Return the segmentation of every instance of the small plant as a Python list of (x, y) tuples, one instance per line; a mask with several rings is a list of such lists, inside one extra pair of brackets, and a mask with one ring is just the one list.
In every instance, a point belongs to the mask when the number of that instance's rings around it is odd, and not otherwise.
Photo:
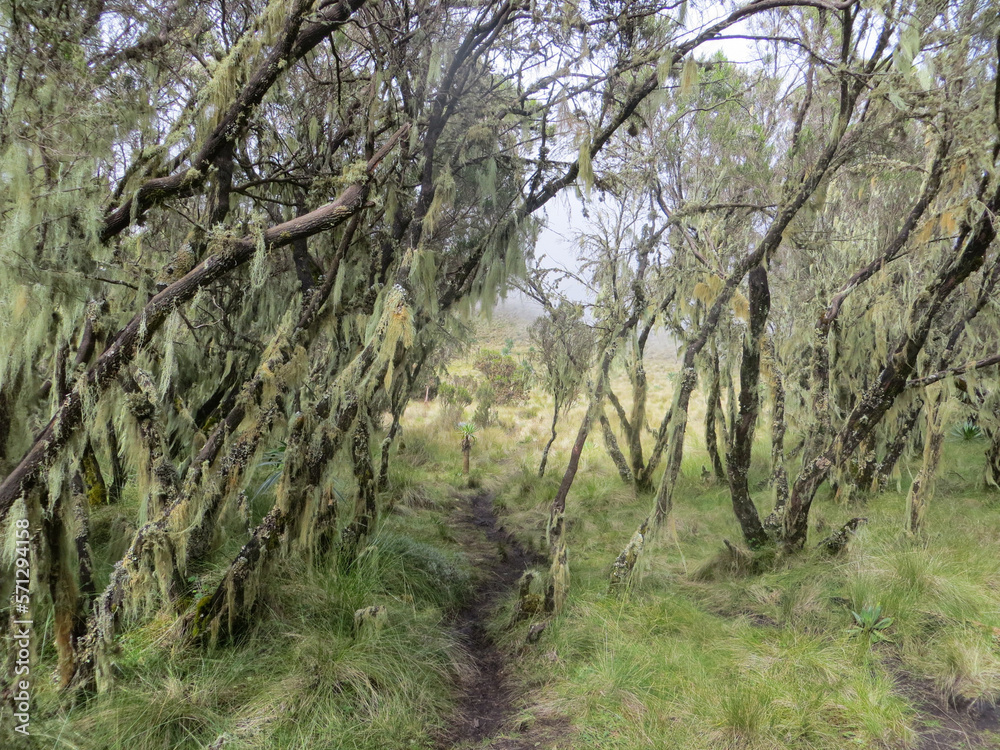
[(473, 422), (486, 426), (493, 425), (497, 420), (497, 415), (495, 407), (497, 402), (496, 392), (490, 383), (485, 381), (479, 385), (476, 394), (477, 406), (473, 416)]
[(480, 350), (474, 361), (474, 366), (484, 377), (485, 382), (489, 384), (493, 403), (502, 406), (521, 403), (527, 401), (531, 388), (532, 368), (525, 362), (519, 362), (509, 355), (493, 350)]
[(954, 439), (966, 442), (980, 441), (985, 437), (982, 429), (973, 419), (968, 419), (955, 425), (951, 430), (951, 434)]
[(461, 446), (463, 457), (463, 475), (469, 475), (470, 471), (470, 459), (472, 446), (476, 441), (476, 427), (475, 423), (459, 423), (459, 431), (462, 437), (461, 442)]
[(256, 466), (257, 470), (267, 469), (268, 473), (264, 480), (259, 484), (250, 499), (251, 504), (262, 495), (273, 490), (282, 476), (287, 448), (285, 441), (281, 441), (279, 446), (264, 453), (262, 460)]
[(459, 421), (465, 409), (473, 400), (468, 384), (457, 378), (450, 382), (440, 383), (437, 394), (442, 408), (442, 416), (449, 421)]
[(846, 631), (850, 636), (859, 635), (867, 637), (871, 644), (882, 642), (890, 642), (891, 640), (885, 633), (886, 629), (892, 625), (893, 617), (883, 617), (882, 606), (877, 604), (873, 607), (867, 605), (859, 612), (851, 611), (856, 624)]

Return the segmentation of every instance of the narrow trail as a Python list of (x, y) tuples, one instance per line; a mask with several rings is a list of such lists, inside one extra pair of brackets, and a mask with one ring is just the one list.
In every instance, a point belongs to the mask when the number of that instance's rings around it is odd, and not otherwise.
[(485, 490), (462, 496), (463, 504), (457, 512), (457, 535), (479, 576), (472, 597), (454, 616), (452, 627), (464, 644), (472, 660), (470, 675), (457, 686), (460, 694), (458, 711), (438, 744), (440, 750), (455, 750), (473, 747), (492, 750), (526, 750), (535, 748), (537, 740), (509, 725), (514, 712), (514, 692), (507, 674), (505, 656), (490, 637), (486, 625), (503, 595), (513, 588), (524, 571), (537, 562), (498, 521), (493, 509), (493, 495)]

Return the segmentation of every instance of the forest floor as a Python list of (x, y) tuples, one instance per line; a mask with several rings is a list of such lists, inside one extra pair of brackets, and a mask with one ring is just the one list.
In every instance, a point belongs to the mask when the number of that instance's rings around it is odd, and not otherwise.
[[(118, 639), (115, 690), (69, 707), (50, 683), (38, 682), (34, 743), (17, 746), (74, 750), (391, 750), (841, 750), (1000, 750), (1000, 498), (979, 482), (985, 443), (949, 438), (922, 544), (903, 538), (901, 526), (909, 480), (920, 461), (915, 450), (885, 492), (847, 504), (825, 486), (814, 503), (810, 536), (813, 543), (854, 515), (870, 518), (840, 557), (829, 558), (814, 548), (751, 573), (737, 565), (721, 540), (740, 540), (727, 486), (705, 474), (704, 405), (694, 401), (675, 507), (665, 528), (647, 544), (629, 592), (608, 596), (608, 569), (653, 500), (622, 483), (597, 434), (587, 443), (567, 506), (565, 533), (572, 579), (562, 613), (516, 618), (518, 584), (525, 570), (534, 572), (531, 594), (543, 595), (549, 567), (542, 535), (584, 405), (563, 416), (545, 477), (538, 477), (538, 459), (549, 434), (551, 400), (534, 392), (527, 403), (501, 409), (497, 421), (478, 430), (470, 477), (463, 476), (456, 415), (434, 402), (410, 404), (380, 504), (380, 522), (355, 566), (297, 560), (272, 568), (254, 626), (238, 641), (204, 651), (174, 647), (169, 615), (145, 620)], [(130, 495), (122, 504), (95, 509), (91, 523), (98, 588), (102, 588), (135, 525), (140, 498)], [(239, 547), (245, 521), (235, 515), (202, 584), (209, 591)], [(852, 613), (877, 607), (892, 620), (882, 644), (852, 635)], [(751, 481), (755, 504), (766, 511), (773, 501), (766, 483), (769, 445), (755, 445)], [(271, 470), (263, 465), (247, 487), (251, 524), (258, 522), (274, 500), (264, 488)], [(671, 400), (670, 360), (662, 362), (664, 376), (650, 386), (650, 414), (663, 414)], [(372, 606), (384, 607), (385, 621), (359, 631), (354, 614)], [(45, 648), (40, 671), (55, 668), (55, 653)], [(346, 480), (335, 489), (350, 503), (352, 486)]]
[(490, 633), (490, 623), (496, 616), (502, 599), (511, 594), (520, 578), (531, 565), (543, 563), (545, 559), (527, 550), (500, 523), (494, 509), (494, 492), (479, 490), (463, 494), (454, 514), (456, 538), (476, 573), (470, 598), (453, 617), (452, 627), (468, 653), (472, 668), (457, 680), (457, 709), (439, 743), (441, 750), (476, 747), (485, 750), (532, 750), (543, 745), (551, 734), (563, 728), (556, 721), (525, 727), (516, 721), (516, 687), (509, 674), (508, 663), (512, 657), (499, 647)]

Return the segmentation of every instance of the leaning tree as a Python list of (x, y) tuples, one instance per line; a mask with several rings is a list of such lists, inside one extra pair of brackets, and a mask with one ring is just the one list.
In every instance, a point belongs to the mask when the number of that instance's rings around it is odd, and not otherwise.
[[(871, 86), (895, 25), (895, 12), (859, 11), (851, 0), (765, 0), (743, 5), (696, 29), (685, 27), (684, 4), (647, 2), (450, 4), (348, 0), (243, 0), (233, 3), (67, 2), (3, 6), (0, 28), (0, 158), (3, 168), (0, 311), (4, 341), (0, 385), (0, 522), (30, 520), (36, 616), (52, 613), (61, 684), (105, 689), (111, 681), (115, 634), (156, 610), (171, 614), (181, 637), (205, 641), (228, 637), (249, 620), (270, 564), (283, 556), (337, 553), (349, 565), (377, 521), (379, 484), (389, 444), (375, 439), (377, 415), (387, 408), (397, 420), (443, 318), (491, 300), (523, 266), (536, 227), (532, 216), (565, 187), (593, 185), (603, 150), (648, 107), (668, 106), (673, 78), (690, 75), (692, 51), (743, 19), (792, 5), (883, 37), (867, 60), (855, 59), (852, 41), (828, 79), (841, 82), (840, 111), (825, 146), (797, 151), (785, 183), (792, 186), (759, 249), (733, 265), (706, 321), (715, 320), (747, 270), (773, 254), (782, 232), (834, 162), (861, 94)], [(118, 501), (136, 497), (135, 529), (124, 557), (109, 571), (94, 571), (87, 537), (90, 503)], [(262, 452), (284, 443), (282, 467), (273, 506), (244, 525), (228, 520), (247, 508), (243, 491)], [(243, 546), (203, 597), (193, 593), (224, 532), (239, 535)], [(353, 478), (353, 497), (341, 502), (331, 486), (343, 464)], [(595, 415), (603, 401), (600, 385), (591, 399)]]

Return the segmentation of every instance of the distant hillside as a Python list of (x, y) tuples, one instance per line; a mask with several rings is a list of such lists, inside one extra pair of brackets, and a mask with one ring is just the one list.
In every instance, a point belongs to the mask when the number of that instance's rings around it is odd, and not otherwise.
[[(475, 323), (479, 347), (502, 348), (508, 340), (513, 340), (515, 349), (527, 349), (530, 345), (528, 330), (531, 324), (543, 313), (541, 305), (517, 293), (512, 293), (510, 297), (498, 304), (489, 317), (483, 315)], [(673, 336), (662, 329), (656, 329), (650, 337), (646, 349), (647, 360), (674, 363), (678, 358), (678, 346)]]

